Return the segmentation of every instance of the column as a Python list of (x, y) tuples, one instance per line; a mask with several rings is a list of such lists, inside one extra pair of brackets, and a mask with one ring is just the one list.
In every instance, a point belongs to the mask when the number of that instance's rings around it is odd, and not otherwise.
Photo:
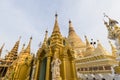
[(66, 73), (67, 75), (66, 70), (66, 59), (64, 55), (63, 59), (62, 63), (63, 61), (63, 72), (64, 70), (63, 75), (63, 80), (67, 80), (66, 76), (67, 78)]
[(74, 60), (73, 58), (71, 62), (72, 64), (72, 68), (73, 76), (74, 80), (77, 80), (77, 76), (76, 72), (77, 74), (76, 69)]
[(40, 73), (39, 72), (40, 66), (40, 62), (39, 58), (36, 65), (35, 76), (35, 80), (38, 80), (38, 76)]
[(49, 56), (47, 57), (47, 61), (46, 74), (46, 79), (44, 80), (49, 80), (50, 78), (50, 73), (51, 69), (50, 71), (51, 61), (51, 57)]

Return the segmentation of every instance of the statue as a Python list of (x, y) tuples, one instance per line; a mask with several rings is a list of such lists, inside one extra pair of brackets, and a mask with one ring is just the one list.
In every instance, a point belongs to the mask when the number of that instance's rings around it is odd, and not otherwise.
[(106, 26), (108, 30), (108, 38), (114, 40), (115, 40), (115, 44), (118, 51), (117, 53), (119, 56), (120, 52), (120, 27), (117, 26), (118, 22), (117, 21), (112, 19), (105, 15), (109, 20), (109, 23), (108, 23), (104, 21), (104, 23)]
[(52, 80), (62, 80), (60, 74), (60, 66), (61, 62), (59, 58), (57, 58), (56, 54), (57, 56), (56, 52), (57, 54), (57, 50), (54, 54), (53, 61), (51, 63), (51, 68), (52, 76)]
[(108, 32), (108, 38), (115, 41), (116, 48), (117, 50), (116, 55), (117, 53), (117, 58), (116, 58), (119, 62), (118, 66), (115, 66), (114, 69), (115, 73), (119, 75), (120, 75), (120, 26), (119, 28), (117, 24), (119, 23), (117, 21), (110, 18), (106, 15), (105, 14), (103, 15), (109, 19), (109, 23), (108, 24), (105, 20), (104, 23), (106, 25)]

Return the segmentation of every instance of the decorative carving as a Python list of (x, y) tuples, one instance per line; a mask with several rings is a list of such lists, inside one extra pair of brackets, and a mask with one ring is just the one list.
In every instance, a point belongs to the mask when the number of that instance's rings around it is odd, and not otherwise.
[[(103, 15), (109, 19), (109, 23), (105, 21), (104, 22), (105, 26), (106, 25), (108, 32), (108, 38), (114, 40), (115, 42), (115, 43), (117, 50), (116, 55), (117, 53), (117, 59), (120, 63), (120, 27), (119, 28), (117, 24), (119, 23), (117, 21), (110, 18), (106, 15), (105, 14)], [(120, 74), (120, 64), (118, 66), (114, 67), (115, 72), (116, 74)]]
[(109, 18), (108, 17), (109, 21), (109, 25), (108, 23), (104, 21), (104, 23), (106, 26), (108, 30), (108, 38), (114, 40), (115, 40), (115, 44), (118, 50), (119, 49), (120, 49), (119, 45), (120, 47), (120, 27), (117, 26), (117, 21), (113, 20)]

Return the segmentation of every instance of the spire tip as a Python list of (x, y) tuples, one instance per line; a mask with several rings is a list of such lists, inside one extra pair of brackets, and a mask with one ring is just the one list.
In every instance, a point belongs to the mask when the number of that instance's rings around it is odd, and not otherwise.
[(30, 38), (32, 41), (32, 36)]
[(21, 40), (21, 36), (19, 36), (19, 42)]
[(44, 31), (47, 33), (48, 33), (48, 30)]
[(71, 23), (71, 20), (69, 20), (69, 23)]
[(58, 16), (57, 12), (55, 15), (56, 19)]

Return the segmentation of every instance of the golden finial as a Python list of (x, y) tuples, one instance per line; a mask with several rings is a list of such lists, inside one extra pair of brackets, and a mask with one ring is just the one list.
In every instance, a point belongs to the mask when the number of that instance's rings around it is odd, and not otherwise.
[(97, 40), (97, 47), (102, 47), (102, 46), (99, 40)]
[(84, 36), (84, 37), (87, 41), (87, 36), (85, 35)]
[(57, 12), (55, 15), (55, 22), (53, 30), (53, 32), (60, 32), (60, 31), (57, 18), (58, 16)]
[(22, 49), (23, 50), (24, 50), (25, 44), (23, 44)]
[(45, 45), (47, 40), (48, 35), (48, 31), (46, 29), (45, 33), (45, 37), (44, 40), (43, 45)]
[(97, 40), (98, 45), (102, 47), (102, 46), (99, 40)]
[(56, 11), (55, 16), (55, 21), (57, 21), (58, 15)]
[(71, 22), (71, 20), (69, 20), (69, 25)]
[(32, 36), (31, 35), (30, 40), (32, 40)]
[(31, 36), (27, 47), (25, 50), (25, 53), (29, 53), (30, 55), (30, 50), (32, 38)]
[(55, 16), (57, 19), (58, 15), (57, 12), (56, 12)]
[(84, 36), (86, 41), (86, 45), (90, 45), (90, 44), (86, 35)]
[(47, 33), (45, 33), (45, 37), (47, 40), (48, 33), (47, 29), (45, 32)]
[(48, 33), (48, 30), (46, 30), (46, 33)]
[(24, 45), (23, 43), (22, 48), (20, 54), (24, 52), (25, 43)]
[(74, 30), (74, 29), (70, 27), (74, 27), (72, 26), (72, 22), (73, 21), (69, 20), (69, 26), (70, 30)]
[(74, 31), (73, 27), (72, 22), (73, 21), (69, 20), (69, 34), (70, 32), (70, 31)]
[(20, 41), (21, 40), (21, 36), (20, 36), (18, 41)]

